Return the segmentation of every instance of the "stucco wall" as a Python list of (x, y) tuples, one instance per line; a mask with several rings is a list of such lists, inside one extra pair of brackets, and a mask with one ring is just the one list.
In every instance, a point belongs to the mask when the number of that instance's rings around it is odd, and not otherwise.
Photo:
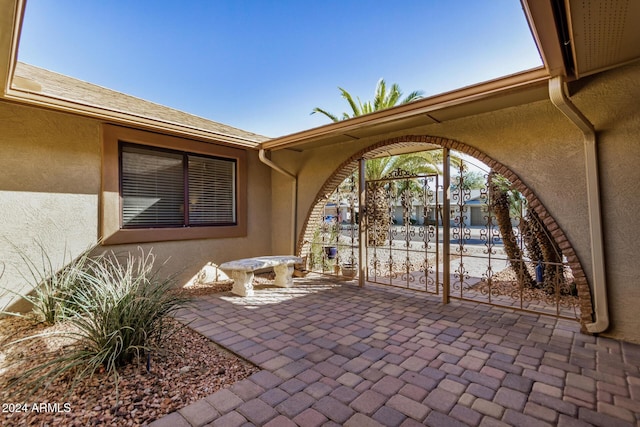
[[(40, 256), (37, 241), (43, 245), (54, 264), (61, 264), (66, 249), (68, 259), (96, 242), (100, 177), (100, 125), (98, 121), (35, 108), (0, 102), (0, 254), (4, 269), (0, 285), (19, 292), (26, 282), (20, 275), (26, 272), (18, 254), (20, 250), (35, 260)], [(588, 227), (583, 140), (579, 131), (546, 100), (532, 104), (347, 143), (300, 152), (286, 150), (273, 153), (274, 161), (298, 176), (298, 234), (319, 189), (339, 164), (361, 149), (388, 138), (408, 134), (432, 135), (457, 140), (477, 149), (510, 168), (537, 196), (562, 228), (579, 257), (590, 283), (592, 275)], [(571, 99), (593, 123), (598, 132), (608, 290), (611, 326), (606, 335), (640, 343), (640, 318), (636, 314), (640, 298), (640, 271), (637, 267), (637, 251), (640, 232), (635, 225), (634, 213), (640, 211), (640, 198), (637, 191), (640, 173), (637, 163), (640, 153), (640, 63), (578, 81)], [(248, 234), (247, 238), (166, 242), (144, 245), (147, 250), (152, 247), (160, 262), (170, 257), (167, 270), (182, 271), (181, 281), (189, 280), (206, 262), (220, 263), (230, 259), (266, 253), (290, 253), (293, 239), (291, 228), (292, 188), (290, 180), (269, 169), (258, 160), (256, 152), (249, 152)], [(134, 249), (135, 244), (115, 249)], [(2, 298), (0, 308), (8, 299)]]
[(640, 62), (636, 64), (591, 77), (585, 82), (586, 86), (575, 94), (575, 102), (592, 122), (597, 130), (600, 165), (600, 175), (605, 254), (610, 313), (612, 324), (610, 334), (629, 341), (640, 342), (640, 317), (637, 313), (640, 306), (640, 270), (639, 266), (640, 230), (636, 225), (640, 206), (640, 192), (638, 188), (640, 181), (640, 102)]
[[(23, 293), (29, 289), (28, 282), (21, 276), (30, 274), (20, 256), (20, 252), (40, 265), (41, 245), (56, 268), (97, 242), (98, 227), (101, 155), (100, 122), (67, 114), (4, 102), (0, 102), (0, 231), (0, 260), (4, 266), (4, 273), (0, 280), (0, 287)], [(257, 152), (251, 151), (248, 157), (248, 235), (244, 238), (165, 242), (141, 245), (146, 251), (153, 249), (159, 263), (169, 259), (164, 270), (168, 272), (180, 272), (180, 284), (194, 276), (208, 261), (218, 264), (231, 259), (267, 253), (271, 250), (271, 234), (263, 232), (270, 229), (271, 210), (270, 170), (257, 159)], [(0, 299), (0, 310), (9, 303), (9, 295), (5, 292)], [(108, 248), (118, 251), (136, 249), (137, 245)]]
[[(0, 280), (0, 286), (19, 292), (28, 291), (28, 283), (22, 276), (31, 277), (20, 255), (21, 253), (42, 267), (40, 244), (55, 268), (59, 267), (64, 259), (69, 259), (95, 243), (97, 238), (98, 196), (100, 185), (100, 162), (99, 128), (97, 123), (62, 114), (0, 102), (1, 133), (0, 146), (0, 215), (2, 223), (0, 230), (0, 256), (6, 270)], [(4, 307), (7, 302), (7, 295), (0, 301), (0, 307)]]
[[(299, 175), (298, 234), (309, 210), (314, 205), (317, 192), (339, 165), (357, 151), (391, 137), (411, 134), (438, 136), (459, 141), (478, 150), (511, 169), (536, 195), (563, 230), (577, 254), (591, 285), (593, 286), (583, 138), (581, 132), (547, 100), (446, 122), (336, 145), (301, 152), (285, 151), (273, 153), (275, 162)], [(595, 126), (598, 135), (608, 291), (611, 323), (606, 335), (640, 343), (640, 318), (636, 313), (640, 298), (640, 271), (637, 267), (637, 251), (640, 232), (634, 225), (634, 212), (640, 211), (640, 197), (637, 190), (640, 174), (637, 162), (640, 155), (640, 65), (636, 64), (585, 79), (573, 86), (572, 100)], [(277, 206), (285, 195), (274, 194), (273, 207)], [(274, 229), (274, 236), (281, 231)]]

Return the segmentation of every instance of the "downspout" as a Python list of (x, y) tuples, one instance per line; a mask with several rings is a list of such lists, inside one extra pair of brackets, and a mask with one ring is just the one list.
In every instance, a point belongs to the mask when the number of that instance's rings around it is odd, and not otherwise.
[(261, 162), (280, 173), (292, 179), (294, 184), (292, 194), (293, 205), (291, 214), (292, 218), (291, 222), (292, 226), (291, 232), (292, 240), (290, 248), (293, 255), (297, 255), (296, 248), (297, 215), (298, 203), (298, 180), (296, 176), (285, 170), (280, 167), (267, 158), (265, 150), (261, 148), (259, 151), (259, 158)]
[(593, 293), (595, 321), (585, 325), (587, 331), (594, 334), (604, 332), (608, 328), (610, 323), (608, 310), (607, 291), (605, 267), (599, 186), (598, 160), (595, 130), (593, 126), (575, 105), (569, 100), (564, 91), (565, 85), (562, 75), (549, 79), (549, 93), (551, 102), (582, 131), (584, 137), (586, 178), (588, 211), (590, 228), (591, 258), (593, 269)]

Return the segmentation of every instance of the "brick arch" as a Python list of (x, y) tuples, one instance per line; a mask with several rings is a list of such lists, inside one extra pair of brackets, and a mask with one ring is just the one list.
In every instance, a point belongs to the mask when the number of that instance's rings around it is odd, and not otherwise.
[(515, 188), (526, 198), (529, 208), (533, 209), (544, 223), (567, 259), (573, 273), (577, 289), (580, 308), (580, 321), (584, 333), (586, 323), (592, 322), (592, 305), (590, 288), (584, 271), (577, 255), (563, 231), (538, 198), (522, 181), (512, 170), (473, 147), (461, 142), (450, 139), (426, 135), (406, 135), (380, 141), (359, 151), (340, 164), (322, 186), (318, 192), (303, 224), (302, 231), (299, 236), (297, 248), (300, 256), (308, 255), (304, 251), (304, 243), (312, 240), (313, 231), (322, 220), (324, 203), (341, 182), (357, 169), (360, 159), (372, 158), (384, 153), (391, 149), (407, 147), (414, 147), (418, 148), (423, 145), (452, 149), (478, 159), (509, 180)]

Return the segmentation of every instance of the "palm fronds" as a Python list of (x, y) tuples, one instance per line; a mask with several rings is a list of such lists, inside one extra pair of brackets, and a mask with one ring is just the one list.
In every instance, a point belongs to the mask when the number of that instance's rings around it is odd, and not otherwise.
[(344, 88), (338, 86), (341, 96), (348, 102), (351, 112), (342, 112), (342, 118), (321, 108), (317, 107), (312, 110), (311, 114), (320, 113), (324, 115), (335, 122), (363, 115), (393, 107), (399, 104), (405, 104), (420, 99), (423, 95), (423, 91), (414, 91), (401, 100), (403, 93), (397, 83), (392, 84), (390, 89), (387, 91), (387, 85), (384, 79), (380, 79), (377, 83), (374, 95), (373, 101), (362, 102), (359, 97), (355, 98)]

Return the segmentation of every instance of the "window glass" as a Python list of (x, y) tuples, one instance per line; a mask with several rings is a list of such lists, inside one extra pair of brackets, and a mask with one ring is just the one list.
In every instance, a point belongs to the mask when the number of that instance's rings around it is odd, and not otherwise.
[[(121, 188), (122, 222), (123, 228), (177, 227), (207, 225), (228, 225), (236, 223), (236, 202), (235, 198), (236, 162), (231, 160), (149, 148), (126, 144), (121, 144)], [(185, 212), (185, 200), (189, 200), (188, 208)]]
[(189, 215), (189, 225), (204, 224), (232, 224), (236, 222), (235, 213), (235, 162), (229, 160), (189, 155), (188, 160)]

